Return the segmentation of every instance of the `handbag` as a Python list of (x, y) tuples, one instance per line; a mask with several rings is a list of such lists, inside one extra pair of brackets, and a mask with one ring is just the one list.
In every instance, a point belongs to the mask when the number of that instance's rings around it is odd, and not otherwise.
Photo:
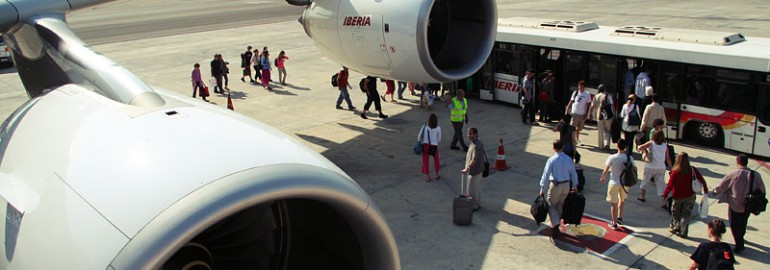
[(708, 200), (708, 196), (703, 196), (699, 205), (699, 211), (698, 213), (700, 218), (705, 219), (707, 216), (708, 218), (708, 211), (709, 205)]
[(749, 187), (750, 192), (746, 196), (745, 205), (746, 203), (746, 211), (755, 215), (758, 215), (766, 210), (766, 206), (768, 202), (766, 198), (766, 194), (762, 192), (762, 191), (758, 189), (754, 190), (754, 182), (753, 175), (754, 171), (750, 171), (749, 173), (750, 189)]
[(530, 208), (530, 212), (538, 227), (543, 221), (545, 221), (549, 211), (549, 206), (545, 199), (544, 195), (539, 195), (533, 203)]
[(702, 193), (704, 188), (703, 187), (702, 183), (698, 180), (695, 172), (695, 168), (691, 166), (692, 176), (692, 184), (691, 184), (693, 192), (700, 194)]
[(421, 155), (423, 151), (422, 142), (424, 134), (425, 125), (423, 125), (423, 126), (421, 129), (420, 139), (416, 142), (413, 148), (413, 150), (414, 154), (419, 155)]

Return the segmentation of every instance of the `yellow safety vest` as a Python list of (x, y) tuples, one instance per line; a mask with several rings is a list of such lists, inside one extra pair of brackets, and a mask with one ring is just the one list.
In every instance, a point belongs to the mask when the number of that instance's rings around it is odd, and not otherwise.
[(451, 121), (454, 122), (462, 122), (464, 119), (467, 111), (468, 105), (468, 101), (465, 97), (461, 103), (456, 97), (452, 99), (452, 100), (454, 104), (454, 108), (451, 109)]

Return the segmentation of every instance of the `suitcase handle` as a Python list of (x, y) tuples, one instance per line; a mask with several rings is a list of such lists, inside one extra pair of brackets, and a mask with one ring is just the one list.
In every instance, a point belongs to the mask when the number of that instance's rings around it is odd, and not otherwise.
[[(468, 174), (462, 173), (461, 174), (461, 175), (460, 196), (469, 196), (469, 183), (470, 177)], [(467, 187), (465, 183), (466, 181), (466, 177), (467, 179), (468, 184)]]

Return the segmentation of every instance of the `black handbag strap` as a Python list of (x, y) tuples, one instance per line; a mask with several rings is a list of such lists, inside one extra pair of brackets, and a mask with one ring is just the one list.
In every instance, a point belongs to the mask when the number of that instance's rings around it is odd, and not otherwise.
[[(424, 137), (426, 127), (425, 123), (422, 127), (420, 136), (420, 143), (421, 145)], [(430, 141), (430, 138), (429, 139)]]

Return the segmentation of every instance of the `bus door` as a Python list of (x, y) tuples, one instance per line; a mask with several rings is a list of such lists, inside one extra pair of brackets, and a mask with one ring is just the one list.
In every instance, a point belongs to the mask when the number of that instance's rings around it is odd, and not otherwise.
[(770, 157), (770, 85), (761, 85), (759, 88), (759, 104), (757, 116), (755, 136), (753, 154), (756, 155), (766, 157)]
[(658, 81), (655, 88), (657, 98), (664, 108), (666, 117), (666, 137), (670, 139), (681, 139), (683, 135), (682, 132), (684, 123), (680, 121), (682, 104), (681, 101), (685, 94), (683, 90), (683, 66), (679, 64), (665, 63), (659, 65)]

